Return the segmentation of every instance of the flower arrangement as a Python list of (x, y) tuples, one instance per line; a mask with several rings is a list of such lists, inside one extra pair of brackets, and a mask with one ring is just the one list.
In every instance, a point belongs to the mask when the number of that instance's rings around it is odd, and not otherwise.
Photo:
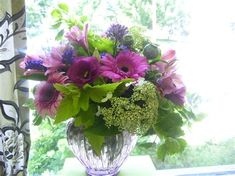
[(190, 113), (184, 106), (186, 89), (179, 75), (177, 74), (175, 65), (176, 61), (176, 54), (174, 50), (170, 50), (162, 53), (158, 45), (154, 44), (140, 32), (137, 27), (128, 28), (120, 24), (114, 24), (102, 35), (95, 34), (95, 32), (88, 28), (88, 24), (78, 23), (74, 26), (70, 26), (68, 32), (64, 36), (64, 40), (60, 46), (52, 48), (49, 52), (42, 55), (26, 55), (23, 61), (21, 62), (20, 67), (25, 70), (23, 78), (38, 80), (41, 82), (35, 87), (34, 94), (34, 105), (39, 118), (43, 119), (47, 117), (53, 118), (55, 124), (65, 121), (71, 118), (74, 118), (74, 124), (81, 127), (84, 131), (84, 133), (94, 150), (99, 155), (105, 136), (115, 135), (124, 131), (140, 135), (153, 134), (157, 135), (161, 141), (158, 151), (158, 156), (162, 159), (168, 154), (173, 154), (182, 151), (186, 144), (185, 140), (180, 137), (184, 134), (182, 127), (185, 123)]

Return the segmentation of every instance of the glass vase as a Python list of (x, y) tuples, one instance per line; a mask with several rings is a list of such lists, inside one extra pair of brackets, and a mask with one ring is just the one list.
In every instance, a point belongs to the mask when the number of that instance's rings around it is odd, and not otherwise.
[(119, 171), (121, 166), (126, 159), (129, 155), (135, 145), (137, 140), (137, 136), (124, 131), (120, 134), (112, 136), (105, 137), (105, 141), (102, 147), (101, 154), (100, 156), (97, 156), (95, 152), (84, 135), (80, 127), (75, 127), (72, 121), (68, 123), (67, 132), (67, 137), (68, 143), (72, 151), (76, 157), (82, 164), (86, 169), (87, 174), (90, 176), (116, 176)]

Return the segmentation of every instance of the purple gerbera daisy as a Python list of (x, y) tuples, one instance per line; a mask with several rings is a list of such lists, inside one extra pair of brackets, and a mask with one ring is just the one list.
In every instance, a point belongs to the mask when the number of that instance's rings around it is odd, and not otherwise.
[(54, 88), (53, 84), (57, 83), (64, 84), (68, 78), (67, 76), (63, 76), (62, 73), (55, 73), (50, 75), (47, 81), (43, 81), (36, 87), (35, 96), (35, 105), (37, 110), (41, 116), (49, 115), (49, 116), (53, 117), (56, 113), (56, 111), (62, 99), (62, 97), (61, 93)]
[(136, 53), (132, 52), (128, 50), (129, 51), (122, 51), (114, 58), (110, 55), (106, 55), (101, 61), (102, 65), (101, 68), (101, 75), (110, 79), (114, 82), (116, 82), (126, 78), (132, 78), (137, 79), (145, 76), (145, 73), (149, 66), (146, 58), (141, 56)]

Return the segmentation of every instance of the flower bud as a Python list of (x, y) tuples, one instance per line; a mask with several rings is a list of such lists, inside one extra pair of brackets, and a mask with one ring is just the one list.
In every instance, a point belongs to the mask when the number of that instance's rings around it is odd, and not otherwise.
[(152, 44), (147, 44), (144, 48), (144, 49), (143, 53), (146, 58), (149, 59), (149, 60), (154, 59), (160, 54), (160, 51), (156, 45)]
[(122, 44), (128, 47), (129, 49), (134, 43), (134, 41), (132, 35), (125, 35), (123, 39), (123, 40)]

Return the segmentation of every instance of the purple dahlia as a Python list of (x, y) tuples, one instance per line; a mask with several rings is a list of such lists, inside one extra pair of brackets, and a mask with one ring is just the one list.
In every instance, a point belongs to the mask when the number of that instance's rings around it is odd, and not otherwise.
[(97, 77), (99, 73), (99, 70), (100, 66), (98, 60), (94, 57), (84, 57), (80, 58), (75, 58), (73, 63), (68, 70), (67, 74), (71, 81), (75, 83), (80, 87), (81, 87), (87, 83), (90, 83), (94, 81)]
[(57, 83), (64, 84), (68, 78), (60, 73), (55, 73), (50, 75), (47, 81), (44, 81), (39, 84), (36, 88), (35, 95), (35, 104), (36, 108), (39, 113), (39, 114), (43, 116), (48, 115), (52, 117), (56, 114), (57, 109), (62, 99), (62, 96), (59, 91), (58, 91), (54, 88), (53, 84)]
[(110, 79), (114, 82), (116, 82), (126, 78), (132, 78), (137, 79), (145, 76), (145, 73), (149, 66), (146, 58), (141, 56), (136, 53), (132, 52), (128, 50), (129, 51), (122, 51), (114, 58), (110, 55), (106, 55), (101, 61), (102, 65), (101, 68), (101, 75)]

